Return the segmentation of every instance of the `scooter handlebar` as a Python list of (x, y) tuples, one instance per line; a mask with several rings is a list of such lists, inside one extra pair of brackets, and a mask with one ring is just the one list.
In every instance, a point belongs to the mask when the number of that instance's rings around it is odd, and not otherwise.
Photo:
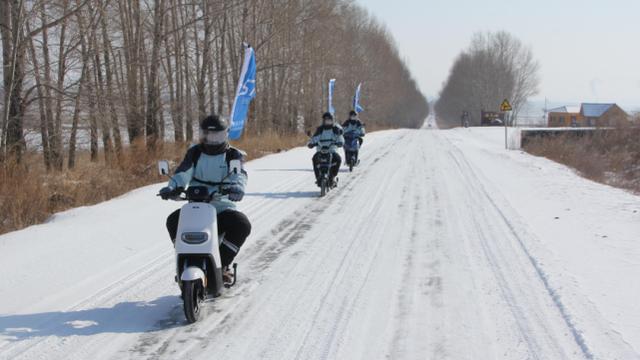
[[(236, 185), (236, 183), (228, 182), (213, 182), (206, 185), (216, 186), (220, 187), (220, 190), (216, 190), (212, 191), (208, 194), (208, 201), (214, 200), (218, 197), (229, 195), (230, 191), (227, 189), (221, 187), (226, 186), (231, 186)], [(165, 200), (182, 201), (187, 201), (191, 200), (188, 195), (188, 188), (179, 188), (177, 192), (176, 196), (165, 199)], [(159, 192), (156, 196), (163, 196)]]

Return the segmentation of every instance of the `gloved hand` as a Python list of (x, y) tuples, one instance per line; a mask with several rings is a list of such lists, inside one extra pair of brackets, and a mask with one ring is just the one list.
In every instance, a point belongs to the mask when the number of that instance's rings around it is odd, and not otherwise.
[(233, 185), (226, 188), (227, 193), (228, 191), (228, 199), (234, 202), (238, 202), (242, 200), (244, 196), (244, 191), (242, 187), (237, 185)]
[(308, 143), (307, 145), (309, 149), (313, 149), (316, 145), (317, 144), (312, 143)]
[(172, 188), (174, 187), (166, 186), (168, 187), (165, 187), (160, 190), (158, 195), (164, 200), (168, 200), (174, 198), (180, 194), (181, 190), (180, 188), (176, 189)]

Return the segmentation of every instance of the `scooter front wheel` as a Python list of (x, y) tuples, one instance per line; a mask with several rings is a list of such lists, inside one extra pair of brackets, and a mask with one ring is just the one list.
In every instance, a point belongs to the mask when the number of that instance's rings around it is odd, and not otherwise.
[(323, 178), (321, 181), (321, 189), (320, 196), (323, 197), (326, 195), (328, 188), (328, 183), (327, 179)]
[(185, 281), (182, 283), (182, 287), (184, 307), (184, 312), (187, 320), (190, 324), (194, 323), (199, 319), (200, 313), (200, 306), (203, 299), (203, 291), (202, 284), (200, 280), (193, 280), (189, 281)]

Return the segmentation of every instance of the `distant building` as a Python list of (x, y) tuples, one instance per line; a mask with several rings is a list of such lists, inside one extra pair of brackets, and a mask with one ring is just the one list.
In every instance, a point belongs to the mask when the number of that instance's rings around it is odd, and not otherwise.
[(565, 106), (549, 110), (548, 115), (548, 127), (609, 127), (618, 126), (629, 123), (629, 115), (621, 108), (616, 104), (612, 103), (608, 104), (596, 103), (584, 103), (579, 107), (569, 106)]
[(621, 126), (629, 123), (629, 115), (621, 108), (616, 104), (612, 103), (610, 104), (582, 103), (580, 114), (585, 118), (586, 126), (597, 127)]
[(565, 106), (549, 110), (548, 115), (548, 127), (579, 127), (586, 126), (584, 117), (582, 116), (580, 107), (574, 106)]

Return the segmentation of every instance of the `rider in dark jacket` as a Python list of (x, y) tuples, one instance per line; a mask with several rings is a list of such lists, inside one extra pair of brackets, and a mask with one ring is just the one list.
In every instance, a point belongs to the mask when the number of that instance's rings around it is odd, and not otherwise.
[(342, 125), (343, 130), (345, 135), (346, 134), (353, 132), (358, 138), (361, 146), (363, 142), (363, 138), (365, 135), (365, 131), (364, 124), (360, 121), (357, 111), (351, 110), (349, 114), (349, 118)]
[(344, 145), (343, 131), (341, 126), (335, 123), (334, 116), (328, 112), (323, 115), (323, 121), (322, 125), (318, 127), (308, 144), (309, 148), (317, 147), (317, 151), (312, 160), (317, 184), (319, 185), (320, 169), (319, 171), (318, 165), (322, 156), (320, 150), (322, 146), (328, 146), (333, 155), (333, 159), (331, 169), (330, 178), (332, 187), (336, 185), (336, 181), (335, 180), (342, 162), (341, 158), (336, 149)]
[(362, 145), (365, 133), (364, 124), (359, 120), (357, 111), (351, 110), (349, 115), (349, 119), (344, 122), (343, 125), (345, 141), (345, 145), (344, 149), (345, 153), (345, 161), (350, 168), (351, 169), (359, 163), (359, 149)]

